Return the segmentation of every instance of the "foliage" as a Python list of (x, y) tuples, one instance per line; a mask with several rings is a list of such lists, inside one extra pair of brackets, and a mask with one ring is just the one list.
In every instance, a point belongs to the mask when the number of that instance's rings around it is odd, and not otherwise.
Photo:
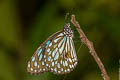
[[(54, 80), (75, 80), (73, 79), (80, 80), (102, 80), (101, 74), (99, 69), (95, 62), (89, 53), (87, 47), (83, 45), (80, 49), (80, 50), (77, 54), (79, 62), (75, 70), (69, 74), (65, 75), (55, 75), (49, 72), (36, 76), (28, 74), (26, 71), (27, 62), (30, 58), (33, 53), (40, 44), (51, 35), (55, 32), (62, 29), (65, 23), (65, 21), (64, 17), (67, 12), (73, 13), (75, 14), (77, 19), (80, 23), (82, 28), (88, 37), (94, 44), (97, 52), (99, 56), (104, 64), (107, 71), (111, 78), (111, 80), (117, 80), (118, 78), (118, 61), (120, 56), (119, 52), (120, 44), (120, 37), (119, 39), (120, 31), (120, 11), (119, 9), (120, 5), (120, 1), (118, 0), (98, 0), (100, 1), (92, 0), (39, 0), (30, 0), (32, 1), (24, 0), (1, 0), (0, 3), (0, 80)], [(75, 38), (74, 39), (76, 50), (77, 52), (81, 44), (78, 33), (77, 32), (72, 24), (71, 25), (73, 26), (71, 26), (74, 31)]]

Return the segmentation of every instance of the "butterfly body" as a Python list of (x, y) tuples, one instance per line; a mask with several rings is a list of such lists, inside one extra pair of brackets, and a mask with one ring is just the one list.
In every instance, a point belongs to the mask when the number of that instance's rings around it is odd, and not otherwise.
[(64, 30), (59, 31), (54, 34), (51, 36), (45, 41), (40, 45), (40, 47), (36, 50), (28, 63), (27, 71), (32, 74), (39, 74), (45, 72), (53, 72), (55, 74), (65, 74), (70, 72), (76, 67), (77, 63), (77, 59), (76, 52), (74, 47), (74, 43), (72, 39), (73, 37), (73, 33), (70, 27), (70, 23), (66, 23), (64, 27)]

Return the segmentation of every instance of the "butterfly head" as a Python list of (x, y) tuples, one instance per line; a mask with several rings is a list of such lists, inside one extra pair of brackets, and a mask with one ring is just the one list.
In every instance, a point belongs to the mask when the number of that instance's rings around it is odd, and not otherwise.
[(64, 27), (64, 35), (66, 35), (68, 37), (74, 37), (73, 32), (70, 27), (70, 23), (66, 23)]

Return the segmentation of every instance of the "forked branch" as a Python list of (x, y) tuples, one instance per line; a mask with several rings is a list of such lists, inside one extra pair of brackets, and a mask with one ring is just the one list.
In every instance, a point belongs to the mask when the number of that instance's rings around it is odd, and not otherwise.
[(97, 54), (91, 41), (88, 40), (83, 31), (80, 27), (79, 23), (78, 22), (77, 20), (76, 22), (75, 15), (72, 15), (71, 17), (71, 21), (77, 30), (79, 32), (81, 41), (88, 47), (90, 51), (89, 50), (90, 54), (91, 54), (98, 65), (102, 73), (102, 76), (104, 80), (110, 80), (110, 79), (105, 69), (103, 64)]

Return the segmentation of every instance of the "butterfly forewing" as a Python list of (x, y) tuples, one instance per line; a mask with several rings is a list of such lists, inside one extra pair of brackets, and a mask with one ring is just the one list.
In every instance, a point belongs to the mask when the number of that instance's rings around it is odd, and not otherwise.
[[(41, 61), (43, 57), (43, 48), (40, 46), (37, 50), (33, 55), (28, 63), (27, 71), (31, 73), (32, 74), (34, 74), (35, 72), (35, 74), (40, 72), (40, 69), (42, 69), (43, 66), (41, 66)], [(41, 71), (41, 72), (42, 72), (43, 71)]]
[(32, 74), (38, 74), (49, 70), (50, 64), (51, 64), (50, 61), (46, 61), (50, 59), (50, 56), (47, 56), (50, 54), (46, 54), (46, 49), (48, 52), (47, 48), (51, 46), (52, 46), (53, 42), (52, 44), (52, 39), (58, 35), (60, 35), (58, 37), (62, 36), (61, 35), (60, 33), (63, 31), (60, 31), (56, 33), (51, 36), (45, 41), (41, 44), (39, 48), (36, 50), (28, 63), (27, 71)]
[(31, 58), (31, 59), (28, 63), (28, 69), (27, 67), (28, 72), (33, 73), (35, 74), (44, 72), (49, 71), (54, 73), (55, 74), (65, 74), (70, 72), (76, 67), (77, 63), (77, 59), (76, 52), (74, 46), (74, 45), (71, 34), (69, 32), (71, 31), (67, 29), (66, 30), (60, 31), (54, 34), (49, 38), (42, 44), (41, 45), (36, 51)]

